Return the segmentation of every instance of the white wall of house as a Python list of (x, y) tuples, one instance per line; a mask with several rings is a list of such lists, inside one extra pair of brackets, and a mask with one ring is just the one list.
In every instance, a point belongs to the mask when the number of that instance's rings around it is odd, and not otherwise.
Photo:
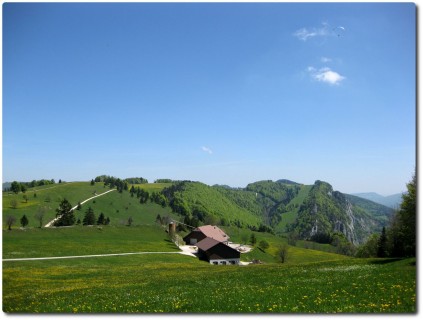
[(238, 265), (240, 263), (240, 259), (238, 258), (232, 258), (230, 259), (216, 259), (210, 260), (210, 264), (217, 265)]

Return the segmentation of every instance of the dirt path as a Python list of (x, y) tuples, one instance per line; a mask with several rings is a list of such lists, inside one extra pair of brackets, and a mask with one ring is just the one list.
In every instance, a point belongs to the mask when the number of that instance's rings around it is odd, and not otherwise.
[[(116, 191), (116, 189), (112, 189), (103, 193), (96, 195), (81, 202), (80, 203), (81, 205), (93, 199), (104, 195), (110, 192), (115, 191)], [(54, 223), (54, 222), (60, 218), (61, 217), (57, 217), (45, 225), (45, 227), (51, 227)], [(71, 211), (76, 209), (78, 206), (79, 205), (72, 207)]]
[(52, 257), (48, 257), (26, 258), (17, 258), (5, 259), (1, 260), (4, 262), (13, 261), (24, 261), (45, 260), (51, 260), (64, 259), (85, 258), (101, 257), (116, 256), (136, 255), (149, 254), (186, 254), (186, 253), (178, 251), (176, 252), (137, 252), (127, 253), (105, 254), (89, 255), (73, 256), (68, 256)]

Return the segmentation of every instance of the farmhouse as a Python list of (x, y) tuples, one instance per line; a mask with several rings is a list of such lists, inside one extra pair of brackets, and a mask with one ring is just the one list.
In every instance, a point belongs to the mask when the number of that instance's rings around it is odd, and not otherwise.
[(205, 225), (205, 226), (198, 227), (193, 230), (193, 231), (183, 238), (184, 242), (190, 245), (194, 245), (202, 240), (206, 238), (210, 238), (216, 240), (225, 244), (227, 244), (229, 240), (229, 236), (225, 234), (226, 233), (216, 226), (209, 225)]
[(224, 265), (229, 264), (239, 264), (240, 260), (240, 252), (230, 247), (224, 243), (214, 239), (210, 238), (205, 238), (196, 244), (198, 248), (198, 254), (200, 259), (206, 260), (210, 262), (210, 264), (218, 265), (220, 264)]
[(208, 261), (212, 264), (218, 265), (219, 264), (239, 264), (240, 260), (240, 253), (239, 251), (228, 246), (229, 236), (222, 230), (216, 226), (206, 225), (207, 226), (196, 227), (193, 231), (183, 238), (183, 239), (187, 245), (197, 245), (199, 258)]

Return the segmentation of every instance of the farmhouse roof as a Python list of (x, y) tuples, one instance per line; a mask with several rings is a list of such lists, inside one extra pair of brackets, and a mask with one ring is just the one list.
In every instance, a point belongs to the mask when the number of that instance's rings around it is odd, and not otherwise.
[(200, 249), (204, 251), (206, 251), (218, 244), (221, 242), (214, 239), (210, 238), (205, 237), (207, 238), (205, 238), (196, 244), (196, 246)]
[(202, 232), (206, 237), (214, 239), (220, 242), (224, 242), (229, 240), (229, 236), (224, 233), (221, 229), (215, 226), (210, 225), (206, 225), (204, 226), (199, 227), (195, 230), (198, 230)]

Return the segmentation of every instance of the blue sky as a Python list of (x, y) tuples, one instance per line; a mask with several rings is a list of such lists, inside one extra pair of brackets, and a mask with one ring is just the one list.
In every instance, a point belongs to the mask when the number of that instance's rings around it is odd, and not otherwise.
[(316, 180), (328, 181), (337, 190), (348, 193), (374, 191), (386, 195), (404, 191), (416, 167), (416, 9), (414, 4), (352, 3), (331, 4), (247, 3), (158, 3), (130, 4), (84, 3), (62, 4), (6, 3), (3, 8), (3, 181), (27, 181), (44, 178), (69, 181), (88, 180), (104, 173), (122, 178), (140, 176), (153, 181), (158, 178), (186, 179), (241, 187), (258, 180), (285, 178), (310, 185)]

